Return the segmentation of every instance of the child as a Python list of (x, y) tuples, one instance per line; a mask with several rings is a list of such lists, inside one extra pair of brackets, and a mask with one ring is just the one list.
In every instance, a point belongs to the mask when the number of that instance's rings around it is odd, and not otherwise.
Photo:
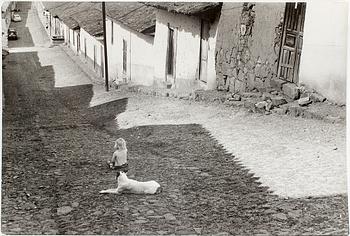
[(127, 154), (126, 141), (122, 138), (118, 138), (115, 142), (115, 146), (113, 147), (117, 150), (113, 153), (113, 155), (110, 161), (108, 161), (109, 167), (112, 169), (119, 171), (127, 172), (128, 171)]

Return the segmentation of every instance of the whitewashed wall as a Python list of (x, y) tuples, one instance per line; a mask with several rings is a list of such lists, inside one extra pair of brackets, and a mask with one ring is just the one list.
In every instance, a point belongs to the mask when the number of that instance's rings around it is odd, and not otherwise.
[(78, 53), (78, 49), (77, 45), (78, 47), (77, 40), (77, 35), (79, 31), (80, 30), (75, 30), (69, 29), (69, 41), (68, 46), (74, 51), (72, 52)]
[[(152, 36), (148, 36), (135, 31), (117, 22), (107, 19), (106, 23), (107, 43), (109, 67), (108, 68), (110, 81), (111, 80), (123, 81), (123, 78), (127, 79), (130, 83), (144, 85), (148, 86), (153, 84), (154, 68), (153, 38)], [(123, 38), (127, 43), (127, 73), (123, 75)], [(112, 42), (111, 27), (113, 21), (113, 44)]]
[(89, 59), (93, 61), (94, 59), (94, 47), (95, 49), (96, 56), (95, 54), (96, 63), (99, 67), (100, 66), (102, 65), (101, 60), (102, 55), (101, 52), (102, 43), (88, 33), (82, 28), (80, 30), (80, 46), (81, 44), (80, 50), (81, 48), (80, 54), (84, 56), (85, 56), (85, 38), (86, 40), (86, 55)]
[(208, 43), (209, 45), (208, 57), (207, 74), (207, 83), (204, 87), (204, 89), (208, 89), (211, 90), (216, 89), (216, 79), (215, 60), (215, 56), (216, 42), (218, 29), (219, 17), (218, 17), (210, 27)]
[(168, 24), (172, 27), (176, 29), (177, 33), (176, 44), (176, 51), (174, 57), (176, 61), (175, 70), (175, 83), (176, 87), (189, 86), (198, 78), (199, 62), (200, 38), (200, 33), (201, 23), (199, 19), (194, 17), (190, 17), (178, 14), (174, 14), (163, 10), (158, 10), (157, 13), (156, 32), (154, 45), (155, 55), (155, 79), (161, 82), (165, 82), (166, 72), (166, 60), (168, 37)]
[(346, 88), (347, 44), (348, 16), (348, 3), (339, 1), (327, 1), (309, 1), (306, 7), (306, 11), (304, 31), (304, 39), (301, 57), (300, 71), (299, 78), (299, 82), (305, 84), (307, 87), (314, 88), (329, 99), (341, 103), (345, 103), (346, 99)]

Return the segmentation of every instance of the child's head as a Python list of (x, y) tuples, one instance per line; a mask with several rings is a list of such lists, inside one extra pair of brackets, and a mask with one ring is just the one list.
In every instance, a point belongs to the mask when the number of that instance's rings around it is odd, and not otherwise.
[(115, 145), (114, 148), (121, 150), (126, 150), (126, 142), (123, 138), (119, 138), (115, 141)]

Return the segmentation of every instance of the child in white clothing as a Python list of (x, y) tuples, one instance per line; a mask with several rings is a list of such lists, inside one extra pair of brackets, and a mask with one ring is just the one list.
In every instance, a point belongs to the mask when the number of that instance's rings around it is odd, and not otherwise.
[(115, 145), (114, 148), (116, 149), (112, 156), (111, 160), (109, 161), (108, 162), (110, 168), (115, 170), (120, 171), (126, 172), (128, 171), (127, 154), (126, 142), (123, 138), (119, 138), (115, 141)]

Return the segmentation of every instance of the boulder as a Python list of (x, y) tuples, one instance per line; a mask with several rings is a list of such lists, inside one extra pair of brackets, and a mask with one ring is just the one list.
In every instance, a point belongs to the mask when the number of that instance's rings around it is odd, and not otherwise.
[(288, 83), (285, 81), (280, 79), (274, 78), (275, 79), (271, 79), (271, 87), (272, 87), (277, 90), (279, 91), (283, 90), (282, 89), (283, 84)]
[(285, 83), (287, 84), (283, 84), (282, 89), (283, 93), (290, 98), (296, 100), (294, 99), (298, 99), (300, 95), (300, 89), (293, 83)]

